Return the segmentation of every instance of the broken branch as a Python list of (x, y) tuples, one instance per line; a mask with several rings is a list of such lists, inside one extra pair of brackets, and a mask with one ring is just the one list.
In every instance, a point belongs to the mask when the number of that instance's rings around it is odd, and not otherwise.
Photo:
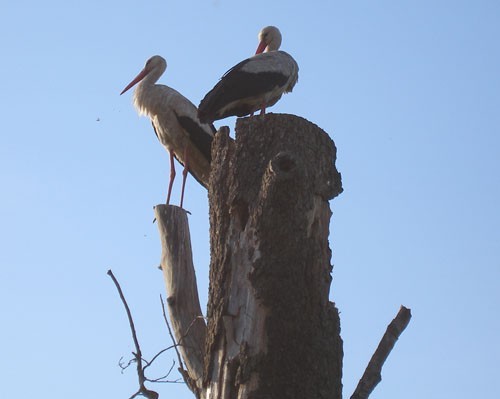
[(378, 383), (382, 380), (381, 373), (382, 368), (388, 356), (392, 350), (396, 342), (401, 334), (407, 326), (411, 318), (411, 310), (403, 306), (402, 305), (397, 315), (388, 326), (375, 352), (369, 362), (367, 367), (354, 392), (350, 399), (367, 399)]
[(133, 339), (136, 350), (133, 354), (134, 354), (135, 360), (137, 364), (137, 371), (139, 382), (139, 389), (131, 398), (141, 395), (149, 399), (158, 399), (159, 396), (157, 392), (153, 391), (147, 389), (144, 384), (147, 379), (146, 379), (142, 365), (142, 354), (137, 336), (135, 327), (129, 306), (124, 296), (123, 292), (119, 283), (110, 269), (107, 273), (110, 276), (115, 285), (117, 289), (122, 302), (126, 310), (127, 315), (132, 334)]

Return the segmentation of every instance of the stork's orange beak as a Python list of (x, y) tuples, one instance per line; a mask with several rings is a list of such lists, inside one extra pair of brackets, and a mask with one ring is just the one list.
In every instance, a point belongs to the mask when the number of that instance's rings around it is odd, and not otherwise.
[(132, 87), (144, 78), (150, 71), (145, 68), (126, 86), (120, 94), (121, 95), (131, 88)]
[(267, 46), (267, 44), (263, 41), (261, 41), (258, 46), (256, 51), (255, 54), (259, 54), (264, 52), (264, 51)]

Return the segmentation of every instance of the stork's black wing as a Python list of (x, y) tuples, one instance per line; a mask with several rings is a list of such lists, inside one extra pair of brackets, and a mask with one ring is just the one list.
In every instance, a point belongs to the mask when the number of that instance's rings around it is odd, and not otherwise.
[[(202, 100), (198, 108), (198, 116), (201, 121), (211, 121), (233, 115), (238, 116), (244, 116), (254, 111), (243, 101), (220, 115), (220, 110), (229, 104), (242, 100), (260, 97), (277, 87), (284, 86), (287, 82), (289, 77), (285, 74), (275, 70), (266, 71), (265, 68), (255, 68), (255, 72), (251, 72), (251, 68), (244, 68), (250, 63), (257, 64), (259, 61), (254, 56), (241, 62), (226, 72), (218, 83), (214, 87)], [(266, 58), (261, 60), (266, 63)]]
[[(178, 121), (180, 125), (189, 135), (191, 141), (194, 145), (206, 158), (211, 163), (211, 145), (213, 140), (213, 136), (206, 132), (206, 131), (199, 123), (199, 122), (187, 116), (180, 116), (174, 112)], [(215, 127), (210, 123), (210, 128), (213, 134), (216, 132)]]

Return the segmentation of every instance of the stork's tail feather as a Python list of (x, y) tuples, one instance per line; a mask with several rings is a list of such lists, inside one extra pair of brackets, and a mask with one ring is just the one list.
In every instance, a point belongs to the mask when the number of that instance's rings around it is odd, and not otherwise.
[(206, 96), (200, 103), (198, 107), (198, 109), (197, 116), (201, 123), (211, 123), (215, 120), (214, 113), (211, 109), (214, 107), (212, 105), (209, 100), (208, 102)]
[(206, 112), (200, 109), (198, 109), (198, 111), (197, 116), (201, 123), (211, 123), (214, 121), (210, 119), (208, 112)]
[(219, 83), (216, 87), (206, 94), (204, 98), (201, 101), (198, 107), (198, 117), (201, 123), (212, 123), (217, 119), (217, 111), (218, 107), (217, 103), (218, 95), (214, 96), (215, 89), (221, 84)]

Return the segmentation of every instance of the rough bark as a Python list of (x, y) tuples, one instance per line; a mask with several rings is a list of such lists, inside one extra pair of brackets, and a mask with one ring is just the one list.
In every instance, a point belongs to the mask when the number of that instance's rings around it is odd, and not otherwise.
[(335, 168), (336, 148), (329, 136), (314, 124), (293, 115), (268, 114), (263, 116), (238, 119), (236, 127), (236, 141), (230, 140), (227, 129), (219, 131), (213, 143), (212, 171), (209, 191), (211, 234), (211, 256), (207, 338), (205, 352), (204, 385), (201, 396), (206, 398), (273, 399), (282, 398), (341, 399), (342, 347), (338, 311), (329, 298), (331, 278), (331, 251), (328, 245), (330, 210), (328, 201), (342, 192), (340, 175)]
[(173, 205), (156, 205), (155, 211), (162, 247), (161, 265), (166, 286), (167, 298), (167, 303), (174, 334), (188, 372), (183, 372), (183, 376), (191, 390), (198, 396), (202, 383), (204, 347), (206, 332), (206, 326), (200, 306), (193, 262), (189, 229), (186, 211)]
[[(236, 120), (236, 140), (229, 138), (229, 128), (221, 128), (214, 139), (209, 189), (211, 236), (211, 254), (209, 299), (206, 325), (200, 309), (186, 212), (179, 207), (160, 205), (155, 208), (162, 247), (162, 267), (168, 295), (167, 302), (174, 332), (187, 370), (181, 369), (184, 379), (198, 399), (341, 399), (343, 353), (338, 310), (329, 299), (331, 279), (331, 251), (328, 244), (330, 212), (329, 201), (342, 192), (341, 177), (335, 167), (336, 151), (334, 143), (324, 131), (302, 118), (291, 115), (269, 114)], [(411, 311), (404, 306), (389, 326), (351, 398), (366, 399), (381, 379), (381, 369), (394, 344), (410, 321)]]

